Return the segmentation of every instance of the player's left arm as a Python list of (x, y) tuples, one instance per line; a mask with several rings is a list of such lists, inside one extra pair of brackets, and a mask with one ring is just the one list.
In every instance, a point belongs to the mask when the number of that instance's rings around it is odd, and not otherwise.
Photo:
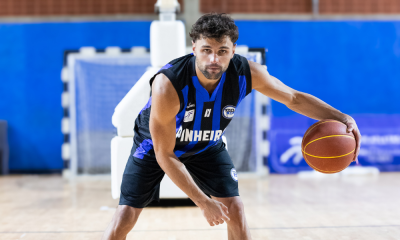
[(309, 94), (298, 91), (287, 86), (276, 78), (270, 75), (265, 67), (255, 62), (249, 61), (252, 79), (252, 88), (258, 91), (264, 95), (284, 104), (290, 109), (296, 112), (317, 120), (332, 119), (340, 121), (347, 125), (347, 132), (353, 132), (356, 140), (356, 149), (354, 157), (355, 161), (359, 153), (361, 136), (357, 125), (354, 119), (350, 116), (341, 112), (319, 99)]

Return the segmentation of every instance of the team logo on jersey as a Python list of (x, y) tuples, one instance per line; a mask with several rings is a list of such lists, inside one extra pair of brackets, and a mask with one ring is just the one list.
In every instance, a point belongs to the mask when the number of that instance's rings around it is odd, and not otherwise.
[(230, 174), (233, 180), (237, 182), (238, 180), (237, 173), (235, 169), (236, 168), (232, 168), (230, 172)]
[(193, 121), (194, 117), (194, 114), (195, 110), (193, 109), (194, 110), (186, 111), (185, 114), (183, 122), (184, 120), (184, 122), (188, 122)]
[(230, 105), (228, 105), (224, 107), (222, 111), (222, 114), (224, 118), (228, 119), (232, 119), (234, 115), (235, 111), (235, 107)]

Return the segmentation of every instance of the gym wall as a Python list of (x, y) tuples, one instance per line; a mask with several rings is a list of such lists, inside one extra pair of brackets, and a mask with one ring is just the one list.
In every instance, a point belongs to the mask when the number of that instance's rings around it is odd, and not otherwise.
[[(259, 21), (237, 20), (240, 32), (239, 44), (244, 44), (250, 47), (264, 47), (268, 49), (268, 68), (271, 74), (279, 78), (286, 84), (294, 88), (314, 95), (346, 113), (358, 116), (389, 116), (384, 118), (390, 128), (400, 121), (392, 120), (400, 113), (399, 96), (400, 82), (400, 21)], [(0, 23), (0, 118), (9, 121), (10, 172), (41, 172), (62, 171), (61, 146), (63, 138), (60, 128), (62, 115), (61, 100), (62, 84), (60, 78), (64, 50), (77, 49), (83, 46), (92, 46), (99, 49), (109, 46), (118, 46), (125, 49), (134, 46), (149, 46), (149, 31), (150, 21), (113, 22), (62, 22), (40, 23)], [(272, 127), (278, 129), (293, 125), (293, 119), (299, 116), (275, 101), (272, 105), (274, 118)], [(302, 118), (297, 122), (303, 129), (313, 122)]]

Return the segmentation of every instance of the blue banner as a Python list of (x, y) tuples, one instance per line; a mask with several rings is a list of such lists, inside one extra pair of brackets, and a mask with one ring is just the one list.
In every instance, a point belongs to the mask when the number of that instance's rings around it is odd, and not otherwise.
[[(400, 116), (396, 115), (361, 115), (354, 117), (359, 127), (362, 137), (360, 153), (358, 159), (361, 166), (375, 166), (381, 171), (400, 171)], [(299, 115), (291, 117), (277, 117), (273, 118), (269, 138), (271, 144), (270, 155), (268, 163), (271, 173), (296, 173), (303, 170), (311, 170), (303, 158), (301, 150), (301, 144), (302, 138), (308, 127), (312, 125), (315, 121)], [(354, 161), (351, 165), (355, 165)]]

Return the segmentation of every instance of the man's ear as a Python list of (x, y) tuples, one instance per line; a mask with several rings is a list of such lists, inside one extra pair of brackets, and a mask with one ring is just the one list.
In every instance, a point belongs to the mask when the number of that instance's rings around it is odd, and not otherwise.
[(194, 56), (196, 56), (195, 47), (195, 43), (192, 39), (192, 51)]
[[(236, 43), (233, 45), (232, 52), (233, 50), (233, 54), (234, 56), (235, 52), (237, 44)], [(232, 57), (233, 57), (233, 56), (232, 55)]]

